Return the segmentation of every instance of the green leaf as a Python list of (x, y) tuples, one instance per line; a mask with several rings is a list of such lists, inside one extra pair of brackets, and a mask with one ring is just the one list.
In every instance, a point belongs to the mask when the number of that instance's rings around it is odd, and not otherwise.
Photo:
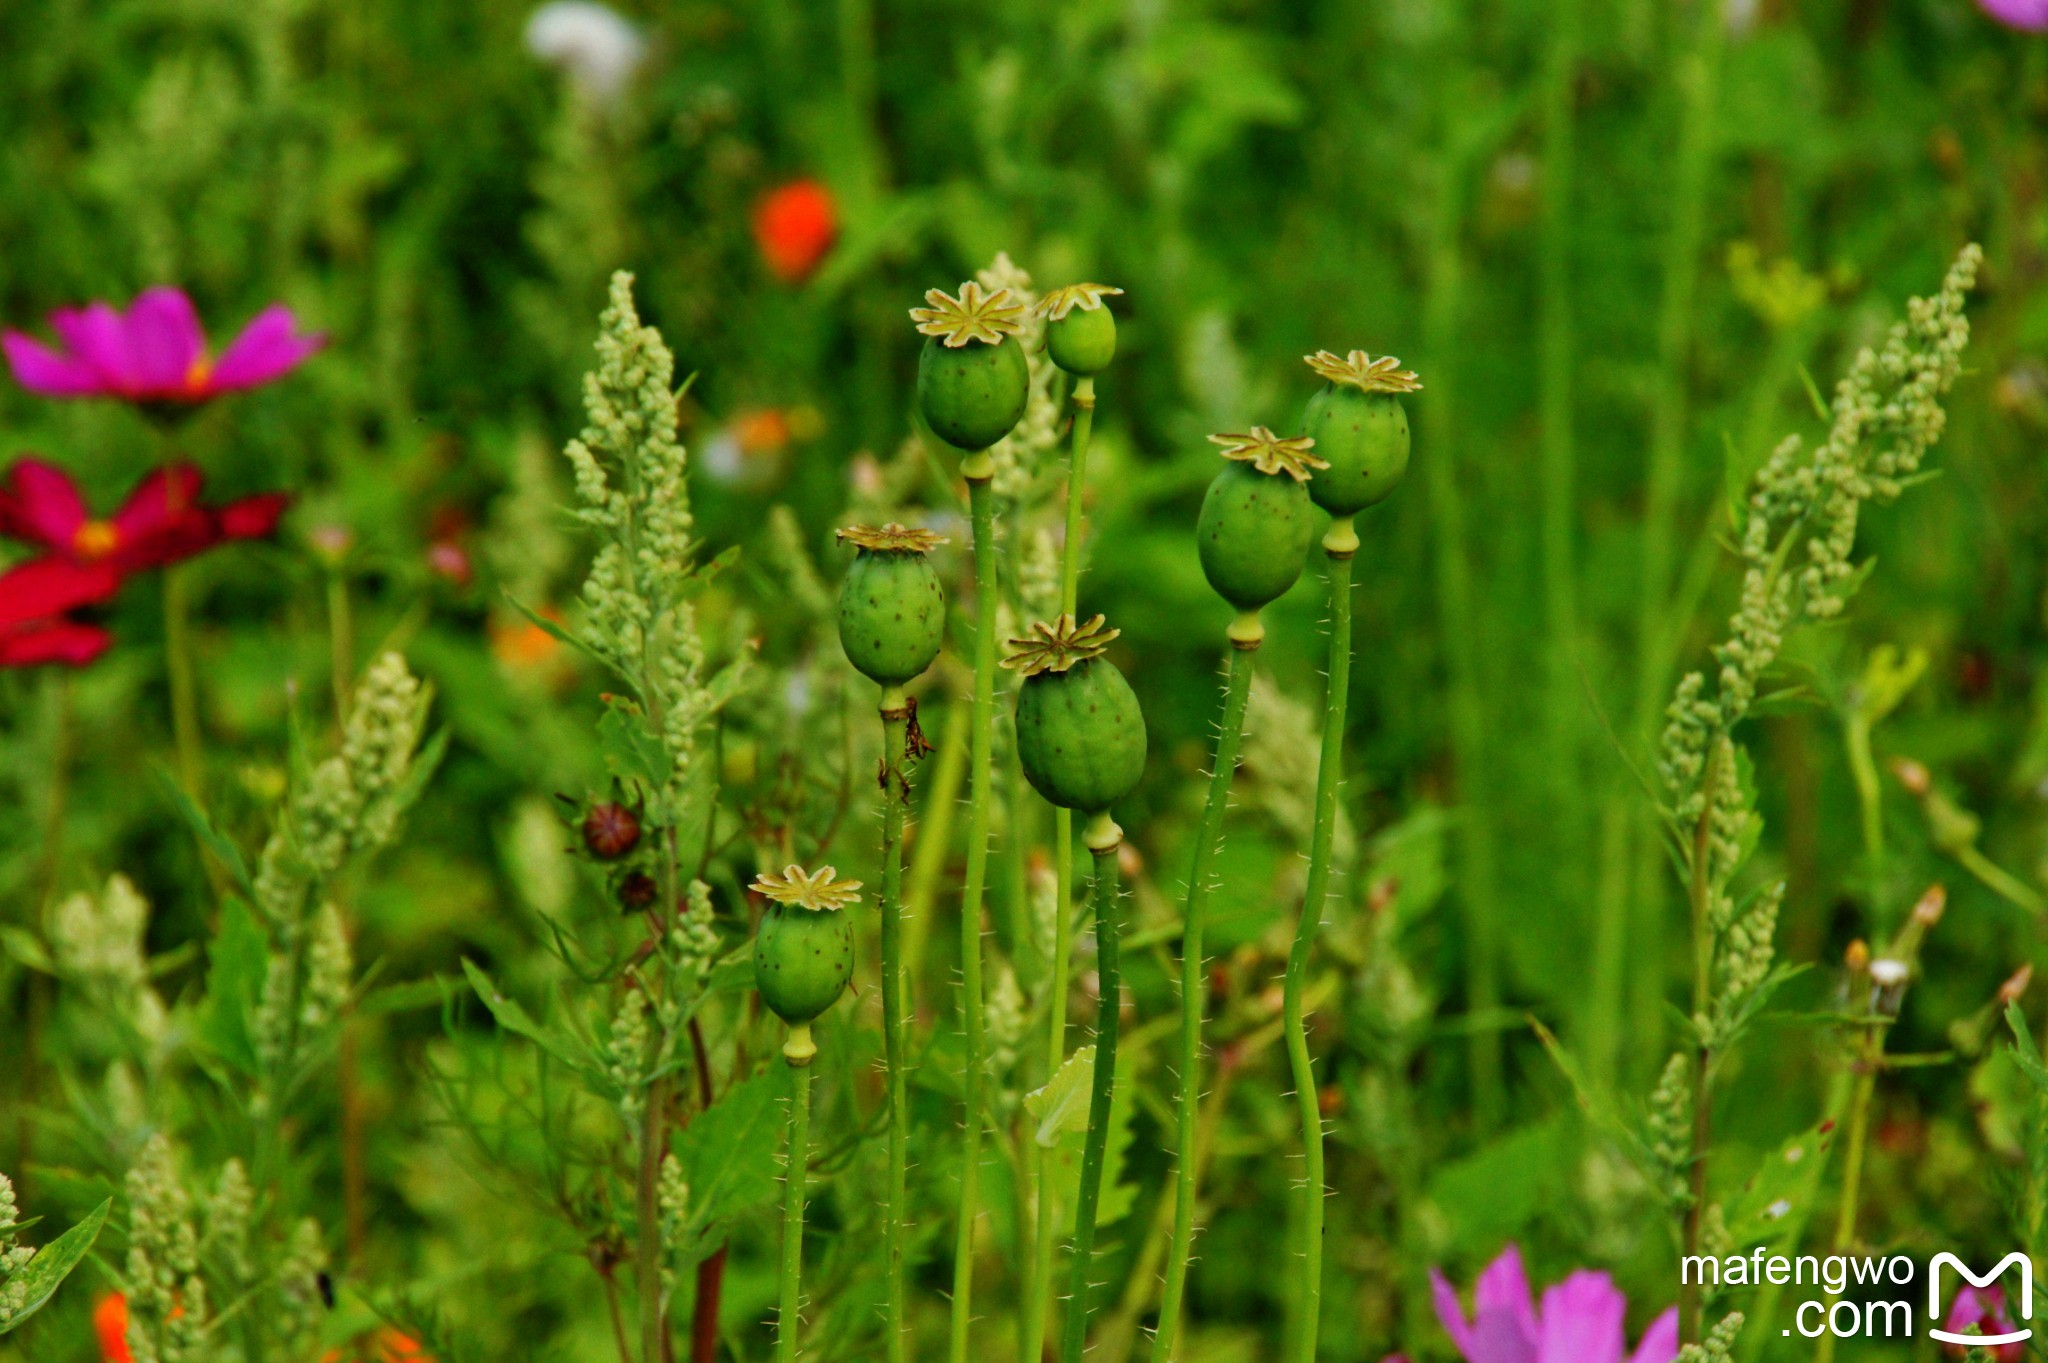
[(55, 974), (55, 965), (42, 942), (33, 934), (17, 926), (0, 924), (0, 950), (20, 963), (44, 974)]
[(1064, 1135), (1085, 1131), (1094, 1065), (1095, 1047), (1085, 1045), (1071, 1054), (1047, 1084), (1024, 1097), (1025, 1110), (1036, 1122), (1035, 1139), (1040, 1146), (1049, 1149), (1055, 1147)]
[(242, 895), (251, 900), (255, 898), (253, 883), (240, 850), (214, 827), (204, 811), (182, 787), (166, 768), (158, 765), (155, 770), (159, 784), (192, 833), (206, 851), (228, 871)]
[(24, 1303), (9, 1320), (0, 1326), (0, 1336), (18, 1328), (52, 1298), (60, 1285), (85, 1257), (103, 1226), (111, 1206), (110, 1199), (100, 1203), (85, 1219), (39, 1250), (29, 1264), (9, 1281), (9, 1287), (22, 1291)]
[(506, 591), (503, 598), (529, 622), (557, 641), (569, 646), (588, 656), (592, 656), (589, 649), (574, 635), (557, 623), (532, 609)]
[(1563, 1123), (1553, 1120), (1510, 1133), (1471, 1154), (1440, 1167), (1430, 1178), (1426, 1192), (1460, 1247), (1478, 1252), (1520, 1233), (1567, 1185), (1564, 1166), (1569, 1158)]
[(2013, 1056), (2021, 1072), (2040, 1092), (2048, 1093), (2048, 1066), (2044, 1066), (2041, 1053), (2029, 1030), (2026, 1018), (2017, 1001), (2008, 1003), (2005, 1015), (2007, 1023), (2015, 1038)]
[(625, 702), (614, 698), (598, 721), (597, 734), (608, 771), (622, 780), (637, 781), (656, 791), (666, 785), (669, 774), (668, 757), (659, 739), (648, 731), (640, 715)]
[(487, 973), (465, 957), (462, 964), (466, 975), (482, 1002), (504, 1029), (532, 1041), (548, 1054), (586, 1079), (610, 1086), (584, 1049), (562, 1033), (535, 1020), (522, 1005), (501, 991)]
[(689, 1123), (676, 1139), (676, 1154), (690, 1185), (692, 1222), (704, 1240), (712, 1228), (748, 1210), (773, 1201), (779, 1192), (782, 1169), (782, 1131), (789, 1088), (784, 1067), (779, 1066), (730, 1088), (719, 1100)]
[(1823, 1172), (1832, 1144), (1832, 1134), (1817, 1126), (1794, 1134), (1766, 1159), (1750, 1182), (1724, 1205), (1725, 1221), (1736, 1245), (1747, 1246), (1775, 1244), (1805, 1224), (1816, 1209)]
[(197, 1034), (213, 1051), (245, 1074), (256, 1074), (261, 1066), (255, 1042), (253, 1019), (260, 1004), (268, 963), (268, 937), (242, 899), (231, 896), (223, 906), (219, 929), (208, 950), (207, 993), (198, 1013)]

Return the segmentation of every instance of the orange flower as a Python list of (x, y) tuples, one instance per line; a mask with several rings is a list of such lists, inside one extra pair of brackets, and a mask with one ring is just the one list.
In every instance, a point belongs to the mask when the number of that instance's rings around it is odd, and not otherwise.
[(424, 1351), (418, 1342), (398, 1330), (381, 1326), (369, 1340), (364, 1352), (358, 1355), (345, 1355), (339, 1351), (329, 1351), (323, 1358), (322, 1363), (346, 1363), (350, 1358), (364, 1363), (435, 1363), (434, 1359)]
[(836, 203), (830, 191), (816, 180), (802, 179), (778, 187), (762, 199), (754, 213), (753, 228), (758, 248), (770, 271), (785, 283), (800, 284), (812, 274), (837, 240), (839, 227)]
[[(501, 664), (516, 670), (538, 667), (554, 660), (561, 649), (560, 640), (530, 620), (506, 618), (493, 623), (490, 628), (491, 651)], [(554, 607), (543, 607), (540, 612), (543, 617), (559, 624), (563, 618)]]
[(127, 1341), (128, 1309), (125, 1295), (119, 1292), (111, 1292), (102, 1296), (95, 1306), (93, 1314), (93, 1326), (99, 1345), (102, 1363), (133, 1363)]

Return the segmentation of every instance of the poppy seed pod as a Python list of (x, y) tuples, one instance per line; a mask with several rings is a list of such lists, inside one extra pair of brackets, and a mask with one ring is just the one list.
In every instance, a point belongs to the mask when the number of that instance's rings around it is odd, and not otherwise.
[(1257, 611), (1289, 590), (1302, 574), (1316, 529), (1306, 480), (1323, 465), (1307, 437), (1281, 438), (1262, 426), (1247, 434), (1212, 436), (1229, 462), (1212, 482), (1204, 498), (1197, 526), (1199, 558), (1211, 586), (1239, 611)]
[(1343, 359), (1326, 350), (1306, 359), (1311, 368), (1327, 382), (1308, 400), (1303, 419), (1305, 433), (1314, 440), (1317, 453), (1327, 464), (1309, 483), (1309, 494), (1319, 506), (1335, 516), (1353, 515), (1385, 499), (1400, 484), (1410, 456), (1410, 430), (1400, 395), (1421, 389), (1415, 373), (1401, 370), (1395, 357), (1372, 358), (1356, 349)]
[(859, 882), (837, 880), (834, 869), (826, 866), (813, 874), (791, 864), (781, 875), (761, 874), (751, 886), (771, 900), (756, 935), (754, 957), (756, 986), (769, 1009), (792, 1027), (807, 1025), (837, 1002), (851, 980), (854, 960), (853, 929), (844, 907), (858, 901)]
[(1052, 804), (1087, 814), (1102, 813), (1136, 786), (1143, 773), (1147, 749), (1145, 726), (1137, 698), (1121, 672), (1101, 654), (1119, 631), (1104, 628), (1102, 616), (1077, 626), (1072, 616), (1062, 615), (1055, 623), (1034, 625), (1034, 637), (1014, 640), (1004, 664), (1024, 674), (1016, 715), (1018, 756), (1026, 778)]
[(930, 531), (909, 529), (895, 523), (879, 528), (853, 527), (837, 532), (840, 541), (856, 545), (857, 555), (843, 582), (838, 603), (839, 633), (845, 655), (857, 670), (884, 687), (899, 686), (922, 674), (936, 658), (943, 641), (946, 602), (939, 577), (925, 555), (944, 539)]
[(1123, 289), (1087, 282), (1057, 289), (1040, 301), (1036, 310), (1046, 321), (1046, 353), (1060, 369), (1075, 376), (1092, 376), (1106, 369), (1116, 355), (1116, 321), (1104, 302), (1106, 296), (1122, 295)]
[(919, 358), (917, 395), (920, 413), (934, 433), (961, 450), (984, 450), (1006, 435), (1023, 416), (1029, 397), (1029, 366), (1016, 337), (1021, 329), (1024, 307), (1005, 288), (986, 294), (975, 281), (966, 282), (957, 299), (935, 289), (927, 292), (928, 307), (910, 310), (920, 332), (929, 338)]
[(596, 858), (607, 861), (616, 860), (627, 855), (638, 845), (641, 837), (641, 824), (634, 810), (617, 801), (603, 801), (591, 805), (582, 821), (581, 834), (586, 849)]

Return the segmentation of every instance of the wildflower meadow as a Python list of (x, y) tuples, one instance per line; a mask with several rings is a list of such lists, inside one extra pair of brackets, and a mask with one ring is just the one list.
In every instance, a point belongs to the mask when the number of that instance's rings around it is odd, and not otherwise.
[(2048, 864), (2048, 4), (2037, 0), (207, 0), (13, 0), (0, 35), (0, 1363), (2014, 1363), (2048, 1354)]

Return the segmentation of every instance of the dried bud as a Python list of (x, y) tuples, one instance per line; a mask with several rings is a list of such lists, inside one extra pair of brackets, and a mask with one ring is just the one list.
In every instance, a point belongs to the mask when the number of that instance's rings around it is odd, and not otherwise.
[(622, 907), (631, 912), (642, 912), (653, 906), (659, 897), (659, 886), (654, 877), (644, 872), (636, 871), (628, 874), (620, 880), (617, 893)]
[(1910, 973), (1910, 966), (1904, 961), (1892, 958), (1882, 958), (1870, 962), (1869, 971), (1873, 982), (1883, 988), (1889, 989), (1904, 984)]
[(641, 827), (639, 819), (631, 809), (615, 800), (593, 804), (585, 815), (581, 827), (581, 836), (588, 851), (600, 860), (610, 861), (628, 855), (640, 841)]
[(1944, 885), (1936, 884), (1931, 886), (1925, 891), (1913, 910), (1913, 919), (1924, 926), (1931, 926), (1939, 922), (1945, 910), (1946, 904), (1946, 894)]
[(2008, 1006), (2023, 997), (2030, 985), (2033, 968), (2031, 964), (2024, 964), (2000, 986), (1997, 995), (1997, 1001), (2001, 1007)]
[(1318, 1104), (1321, 1115), (1326, 1118), (1334, 1116), (1342, 1109), (1344, 1100), (1342, 1093), (1335, 1084), (1322, 1086), (1318, 1094)]
[(1895, 778), (1908, 793), (1917, 798), (1924, 798), (1931, 789), (1931, 775), (1925, 766), (1911, 758), (1897, 757), (1890, 762), (1890, 769)]
[(1856, 939), (1850, 943), (1845, 953), (1845, 964), (1849, 971), (1855, 974), (1861, 974), (1870, 967), (1870, 951), (1868, 945), (1861, 939)]

